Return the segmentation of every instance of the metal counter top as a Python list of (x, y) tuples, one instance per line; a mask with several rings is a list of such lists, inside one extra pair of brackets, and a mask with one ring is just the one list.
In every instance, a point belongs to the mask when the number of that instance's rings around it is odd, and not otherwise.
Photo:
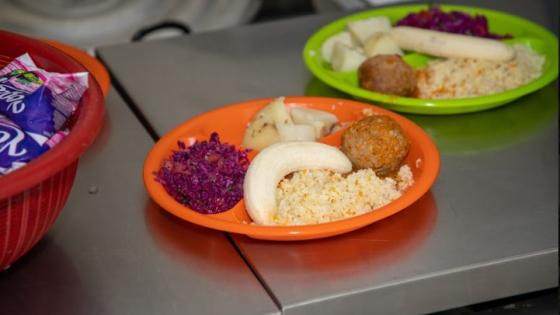
[(106, 102), (107, 115), (104, 127), (96, 142), (82, 158), (70, 197), (55, 225), (44, 239), (29, 253), (0, 275), (0, 314), (96, 314), (220, 314), (279, 313), (278, 309), (223, 233), (197, 227), (169, 216), (153, 203), (146, 194), (141, 178), (143, 159), (154, 142), (116, 92), (111, 92)]
[[(425, 129), (435, 140), (441, 153), (441, 173), (431, 191), (411, 207), (392, 217), (355, 232), (324, 240), (291, 243), (256, 241), (243, 236), (234, 236), (235, 242), (264, 285), (286, 314), (338, 314), (345, 313), (414, 314), (431, 312), (557, 286), (558, 282), (558, 176), (558, 87), (553, 83), (540, 91), (498, 109), (472, 114), (439, 117), (406, 115)], [(306, 39), (318, 28), (342, 14), (306, 17), (172, 39), (102, 48), (98, 51), (134, 107), (143, 117), (147, 128), (157, 135), (162, 135), (181, 122), (197, 114), (234, 102), (263, 97), (286, 95), (315, 95), (349, 97), (331, 89), (312, 77), (303, 64), (301, 52)], [(528, 17), (552, 29), (558, 11), (547, 10), (547, 1), (534, 1), (529, 7), (519, 0), (483, 2), (477, 4)]]

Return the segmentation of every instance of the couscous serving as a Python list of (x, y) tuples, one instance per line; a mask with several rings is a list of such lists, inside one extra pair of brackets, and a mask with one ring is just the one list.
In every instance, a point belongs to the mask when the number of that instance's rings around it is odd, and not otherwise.
[(388, 204), (402, 195), (414, 182), (411, 170), (408, 165), (402, 165), (395, 179), (389, 177), (379, 178), (372, 169), (362, 169), (345, 176), (329, 170), (304, 170), (296, 172), (281, 181), (276, 190), (277, 211), (273, 218), (274, 222), (279, 225), (300, 225), (324, 223), (343, 219), (370, 212)]
[(443, 99), (473, 97), (493, 94), (513, 89), (530, 82), (540, 76), (544, 62), (544, 57), (535, 53), (528, 47), (524, 45), (514, 45), (515, 56), (512, 60), (504, 61), (497, 61), (462, 58), (439, 59), (431, 62), (426, 69), (417, 71), (417, 97), (429, 99)]

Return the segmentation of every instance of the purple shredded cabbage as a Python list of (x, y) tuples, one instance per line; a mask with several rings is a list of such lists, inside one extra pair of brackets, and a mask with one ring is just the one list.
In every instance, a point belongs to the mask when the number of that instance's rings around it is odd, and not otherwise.
[(243, 180), (249, 164), (247, 154), (248, 150), (237, 150), (233, 145), (221, 143), (218, 134), (214, 131), (208, 141), (197, 141), (191, 146), (187, 148), (183, 142), (178, 141), (179, 150), (173, 151), (171, 157), (163, 162), (161, 167), (155, 175), (157, 181), (161, 183), (167, 191), (174, 199), (196, 211), (205, 214), (219, 213), (232, 208), (243, 196)]
[(489, 33), (488, 22), (485, 16), (479, 15), (472, 16), (466, 13), (457, 11), (444, 12), (437, 6), (433, 6), (428, 10), (422, 10), (417, 13), (411, 13), (397, 22), (397, 26), (408, 26), (459, 34), (469, 35), (479, 37), (495, 39), (505, 39), (513, 37), (509, 34), (501, 35)]

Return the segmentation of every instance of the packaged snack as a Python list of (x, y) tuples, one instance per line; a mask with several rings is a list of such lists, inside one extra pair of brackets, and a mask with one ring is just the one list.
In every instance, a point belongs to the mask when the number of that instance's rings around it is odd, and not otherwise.
[(32, 138), (27, 135), (21, 128), (6, 117), (0, 114), (0, 176), (8, 173), (25, 165), (30, 161), (48, 150), (48, 145), (41, 145)]
[(53, 147), (59, 143), (69, 134), (69, 130), (62, 130), (64, 131), (59, 131), (57, 132), (50, 138), (45, 142), (45, 144), (48, 148), (52, 148)]
[(69, 118), (75, 111), (83, 94), (88, 86), (88, 72), (65, 74), (49, 72), (37, 67), (27, 53), (17, 58), (0, 70), (0, 113), (19, 126), (30, 137), (42, 145), (58, 131), (62, 129)]

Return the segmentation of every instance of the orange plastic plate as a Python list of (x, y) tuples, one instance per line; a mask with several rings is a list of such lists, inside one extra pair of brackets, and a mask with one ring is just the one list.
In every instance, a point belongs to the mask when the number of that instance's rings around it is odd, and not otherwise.
[[(404, 117), (384, 109), (367, 104), (343, 99), (312, 97), (287, 97), (285, 101), (288, 106), (300, 106), (333, 112), (342, 124), (362, 118), (365, 110), (390, 116), (398, 122), (410, 140), (410, 150), (405, 162), (411, 167), (415, 181), (412, 187), (399, 198), (386, 206), (362, 215), (334, 222), (320, 224), (299, 226), (263, 226), (254, 224), (246, 211), (242, 200), (233, 208), (219, 214), (207, 215), (196, 212), (176, 201), (168, 194), (161, 184), (155, 181), (154, 174), (160, 167), (162, 161), (178, 148), (177, 141), (181, 140), (190, 145), (197, 139), (202, 140), (208, 139), (213, 130), (219, 133), (221, 141), (240, 146), (246, 126), (256, 112), (270, 102), (272, 98), (247, 101), (220, 108), (200, 115), (186, 121), (161, 138), (154, 146), (147, 156), (144, 166), (144, 182), (148, 192), (155, 202), (167, 211), (178, 217), (195, 224), (217, 230), (248, 235), (253, 238), (271, 240), (300, 240), (322, 238), (336, 235), (355, 230), (399, 212), (413, 203), (428, 191), (436, 178), (440, 166), (439, 154), (433, 142), (422, 129)], [(322, 142), (336, 146), (340, 145), (341, 131), (323, 138)]]

